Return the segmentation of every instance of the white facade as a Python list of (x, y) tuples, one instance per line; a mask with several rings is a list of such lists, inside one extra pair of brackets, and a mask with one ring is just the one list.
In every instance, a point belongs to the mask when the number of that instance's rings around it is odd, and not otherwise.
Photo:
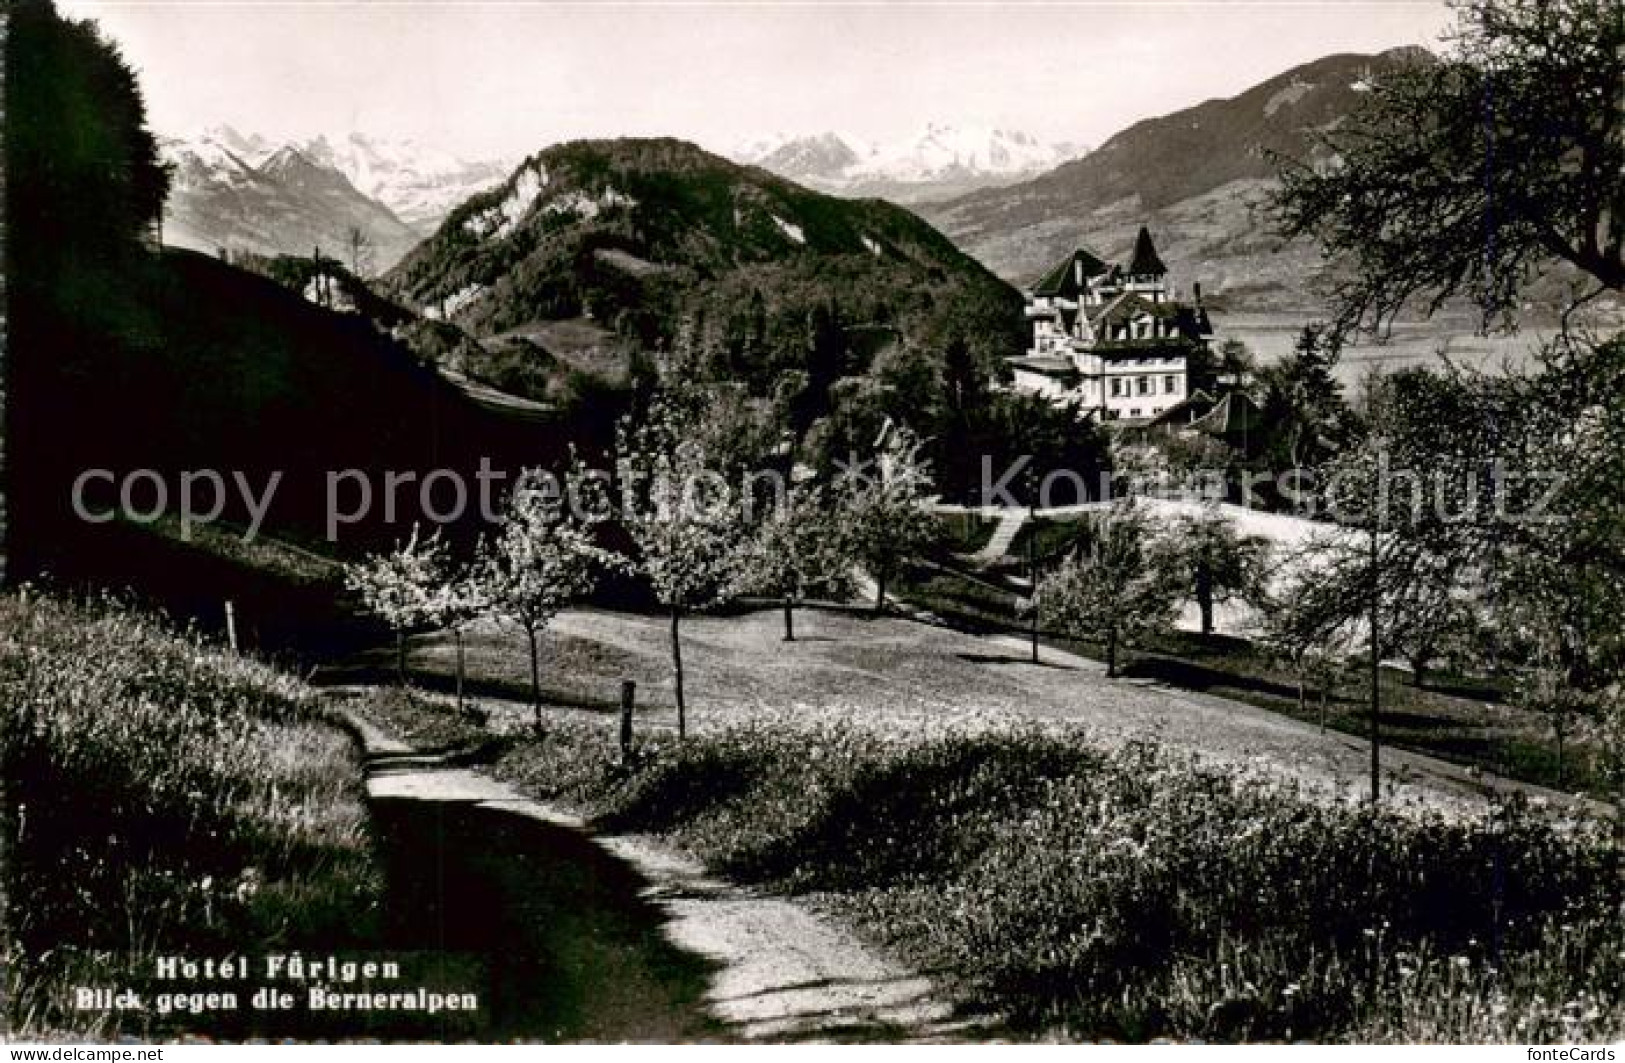
[(1157, 355), (1138, 356), (1114, 354), (1107, 356), (1091, 352), (1077, 357), (1082, 378), (1077, 391), (1086, 407), (1105, 410), (1108, 419), (1140, 419), (1153, 417), (1184, 399), (1187, 394), (1187, 365), (1185, 356)]

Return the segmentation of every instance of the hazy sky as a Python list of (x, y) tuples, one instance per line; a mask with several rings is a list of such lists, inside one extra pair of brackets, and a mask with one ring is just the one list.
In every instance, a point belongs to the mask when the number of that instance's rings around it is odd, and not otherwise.
[(221, 122), (280, 138), (352, 130), (418, 138), (467, 155), (520, 155), (573, 135), (674, 134), (718, 149), (770, 133), (843, 130), (875, 140), (903, 136), (929, 122), (1020, 128), (1050, 139), (1097, 144), (1134, 120), (1236, 92), (1297, 63), (1338, 51), (1370, 52), (1404, 44), (1434, 44), (1450, 17), (1438, 0), (1352, 0), (977, 4), (775, 3), (558, 3), (407, 0), (58, 0), (65, 13), (97, 19), (141, 73), (153, 125), (163, 132), (184, 132)]

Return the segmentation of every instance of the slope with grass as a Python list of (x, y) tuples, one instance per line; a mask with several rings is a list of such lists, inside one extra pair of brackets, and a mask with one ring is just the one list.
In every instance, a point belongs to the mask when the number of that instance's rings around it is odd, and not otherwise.
[[(1179, 1038), (1469, 1042), (1598, 1041), (1625, 1034), (1625, 945), (1618, 920), (1620, 854), (1599, 822), (1556, 827), (1513, 801), (1472, 820), (1334, 805), (1263, 774), (1204, 764), (1167, 748), (1029, 727), (875, 730), (856, 715), (837, 723), (818, 713), (763, 710), (751, 716), (733, 715), (685, 743), (662, 731), (643, 734), (634, 764), (623, 767), (610, 722), (579, 714), (550, 721), (543, 735), (491, 721), (508, 737), (493, 771), (534, 795), (581, 809), (604, 832), (651, 832), (686, 849), (734, 880), (790, 893), (838, 914), (953, 989), (968, 1012), (1000, 1012), (1017, 1033), (1046, 1040)], [(491, 732), (421, 700), (390, 698), (372, 704), (397, 727), (430, 732), (449, 745), (488, 740)]]
[[(444, 488), (426, 509), (420, 482), (437, 470), (459, 475), (468, 500), (474, 500), (481, 461), (510, 476), (522, 465), (546, 463), (562, 455), (575, 427), (543, 410), (504, 408), (470, 395), (364, 317), (324, 309), (268, 279), (193, 253), (173, 250), (136, 263), (103, 304), (119, 320), (103, 329), (28, 304), (17, 311), (31, 341), (14, 364), (14, 393), (29, 396), (10, 416), (17, 571), (77, 578), (98, 565), (119, 576), (112, 585), (159, 586), (184, 572), (155, 566), (133, 569), (101, 526), (79, 519), (70, 506), (73, 484), (87, 469), (162, 477), (171, 516), (180, 504), (181, 474), (214, 472), (224, 483), (218, 519), (241, 528), (252, 523), (241, 486), (268, 500), (261, 532), (322, 543), (334, 514), (356, 513), (358, 520), (335, 525), (332, 549), (342, 553), (390, 544), (417, 522), (453, 510), (453, 492)], [(119, 507), (118, 491), (94, 481), (85, 499), (92, 514)], [(142, 514), (158, 501), (149, 479), (136, 494)], [(206, 512), (216, 498), (205, 482), (197, 488), (196, 506)], [(463, 526), (475, 524), (479, 506), (465, 500)], [(390, 472), (405, 478), (389, 498), (383, 492)]]
[[(6, 884), (13, 948), (3, 988), (11, 1028), (25, 1036), (154, 1036), (190, 1031), (228, 1038), (278, 1032), (277, 1019), (243, 1012), (196, 1016), (74, 1010), (73, 986), (131, 988), (153, 1002), (155, 991), (212, 987), (155, 982), (155, 959), (166, 956), (219, 956), (296, 950), (342, 951), (367, 946), (376, 927), (382, 893), (356, 749), (309, 688), (262, 665), (221, 653), (193, 634), (177, 634), (115, 602), (73, 603), (32, 594), (0, 598), (0, 699), (8, 713), (3, 753), (10, 814), (6, 823)], [(307, 1037), (338, 1033), (304, 1015), (281, 1031)]]
[[(1040, 666), (1028, 662), (1026, 645), (1003, 636), (967, 634), (899, 618), (871, 618), (866, 611), (815, 612), (798, 620), (796, 643), (782, 643), (782, 620), (771, 610), (737, 615), (693, 616), (684, 620), (683, 643), (689, 725), (704, 730), (769, 719), (786, 725), (840, 722), (893, 738), (931, 733), (947, 727), (983, 732), (1028, 724), (1087, 732), (1110, 744), (1150, 740), (1274, 780), (1291, 779), (1327, 800), (1358, 798), (1368, 790), (1368, 753), (1365, 741), (1229, 697), (1165, 685), (1150, 677), (1108, 682), (1096, 662), (1051, 648)], [(641, 728), (671, 729), (674, 723), (667, 619), (656, 616), (578, 609), (559, 616), (542, 642), (543, 694), (559, 715), (609, 719), (616, 714), (622, 680), (635, 681)], [(1479, 816), (1500, 787), (1556, 800), (1557, 795), (1510, 781), (1474, 776), (1467, 768), (1394, 750), (1388, 757), (1384, 788), (1399, 801), (1454, 815)], [(528, 658), (512, 632), (482, 625), (465, 638), (470, 691), (489, 700), (496, 717), (516, 724), (528, 720)], [(415, 682), (450, 690), (455, 656), (450, 636), (426, 636), (414, 641), (409, 661)], [(392, 676), (390, 656), (383, 649), (328, 673), (332, 681)]]

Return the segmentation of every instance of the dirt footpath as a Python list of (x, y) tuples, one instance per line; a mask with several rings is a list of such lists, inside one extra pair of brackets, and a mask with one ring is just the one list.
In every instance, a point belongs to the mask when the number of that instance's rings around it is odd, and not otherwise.
[(879, 955), (850, 934), (791, 901), (746, 890), (710, 876), (695, 862), (646, 836), (595, 836), (577, 818), (529, 799), (486, 775), (418, 754), (365, 719), (352, 719), (366, 746), (369, 787), (391, 855), (391, 897), (397, 924), (429, 928), (441, 946), (487, 958), (489, 1013), (478, 1036), (566, 1041), (811, 1040), (955, 1040), (975, 1035), (925, 978)]

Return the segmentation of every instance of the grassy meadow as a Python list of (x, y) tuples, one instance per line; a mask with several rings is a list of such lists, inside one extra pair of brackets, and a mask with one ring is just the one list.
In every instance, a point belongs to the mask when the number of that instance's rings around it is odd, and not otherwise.
[[(1002, 1014), (1015, 1036), (1040, 1039), (1242, 1039), (1495, 1042), (1604, 1041), (1625, 1037), (1625, 936), (1620, 913), (1619, 856), (1601, 822), (1555, 824), (1513, 800), (1474, 820), (1325, 803), (1260, 772), (1214, 767), (1146, 742), (1107, 747), (1062, 728), (939, 729), (905, 738), (841, 724), (738, 723), (679, 742), (664, 732), (643, 735), (634, 763), (622, 766), (609, 722), (576, 715), (549, 719), (543, 734), (508, 726), (492, 770), (530, 792), (586, 812), (604, 830), (659, 834), (740, 883), (796, 894), (855, 923), (868, 936), (940, 978), (970, 1012)], [(384, 722), (428, 747), (489, 743), (492, 732), (419, 695), (380, 691), (369, 707)]]
[[(1601, 748), (1583, 731), (1569, 736), (1560, 752), (1548, 717), (1515, 704), (1507, 680), (1455, 675), (1443, 669), (1430, 672), (1423, 686), (1417, 687), (1409, 673), (1385, 666), (1380, 676), (1384, 739), (1391, 745), (1532, 784), (1610, 799), (1609, 783), (1601, 762)], [(1172, 630), (1122, 652), (1123, 676), (1239, 701), (1363, 739), (1369, 734), (1369, 678), (1359, 659), (1351, 659), (1330, 688), (1308, 687), (1300, 704), (1297, 677), (1290, 668), (1248, 639)], [(975, 631), (1025, 631), (1015, 606), (1017, 595), (942, 565), (914, 567), (897, 580), (897, 592), (959, 627)], [(1045, 644), (1103, 660), (1104, 645), (1045, 633), (1040, 638)], [(1045, 524), (1035, 532), (1037, 550), (1057, 549), (1074, 533), (1061, 524)]]
[(367, 940), (375, 925), (381, 893), (358, 754), (349, 735), (326, 716), (316, 693), (293, 678), (219, 650), (195, 633), (175, 631), (115, 601), (74, 602), (32, 593), (0, 597), (0, 700), (7, 708), (4, 755), (10, 814), (5, 835), (12, 948), (2, 988), (13, 1032), (26, 1036), (99, 1037), (164, 1034), (166, 1021), (152, 1013), (73, 1012), (71, 989), (76, 986), (145, 989), (158, 956), (252, 955), (289, 948), (340, 950)]

